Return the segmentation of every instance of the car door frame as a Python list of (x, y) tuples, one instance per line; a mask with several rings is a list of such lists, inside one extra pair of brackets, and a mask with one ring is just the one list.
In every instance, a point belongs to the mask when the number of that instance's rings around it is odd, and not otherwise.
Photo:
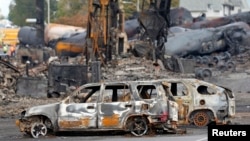
[[(129, 114), (133, 112), (134, 107), (135, 103), (134, 104), (134, 99), (130, 83), (124, 82), (116, 82), (108, 83), (109, 82), (103, 84), (101, 89), (102, 91), (99, 103), (98, 104), (98, 128), (107, 129), (124, 129), (124, 122)], [(129, 90), (131, 94), (131, 100), (123, 102), (121, 101), (104, 102), (103, 100), (105, 95), (105, 89), (107, 86), (111, 86), (113, 85), (115, 87), (114, 85), (119, 85), (119, 86), (123, 85), (127, 85)]]
[[(95, 102), (89, 102), (91, 103), (86, 102), (82, 103), (76, 103), (72, 101), (72, 98), (76, 95), (83, 89), (87, 88), (88, 87), (92, 87), (96, 86), (97, 87), (99, 86), (101, 92), (101, 84), (92, 85), (94, 84), (91, 85), (84, 85), (80, 87), (76, 90), (68, 97), (63, 101), (61, 103), (59, 107), (58, 116), (58, 124), (59, 130), (63, 130), (61, 131), (68, 130), (84, 130), (90, 128), (94, 128), (94, 129), (98, 128), (97, 125), (98, 114), (97, 112), (98, 106), (97, 102), (98, 103), (100, 96), (100, 92)], [(91, 96), (92, 96), (96, 93), (92, 93)]]
[[(169, 98), (174, 99), (175, 102), (177, 102), (179, 108), (178, 109), (178, 123), (181, 124), (188, 124), (189, 115), (192, 111), (194, 107), (193, 102), (193, 94), (192, 90), (187, 82), (186, 82), (182, 80), (163, 80), (171, 85), (170, 86), (168, 93), (167, 91), (168, 97), (171, 97)], [(187, 91), (186, 95), (174, 95), (171, 90), (173, 83), (177, 83), (178, 86), (178, 83), (181, 83), (186, 87)]]

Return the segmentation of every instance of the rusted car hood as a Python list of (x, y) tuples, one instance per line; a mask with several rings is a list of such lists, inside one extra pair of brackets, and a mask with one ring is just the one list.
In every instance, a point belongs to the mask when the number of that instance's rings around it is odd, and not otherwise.
[(29, 108), (26, 112), (25, 117), (29, 117), (29, 116), (42, 114), (43, 115), (49, 116), (56, 113), (57, 109), (59, 108), (60, 102), (56, 102), (58, 103), (48, 104), (44, 105), (36, 106)]

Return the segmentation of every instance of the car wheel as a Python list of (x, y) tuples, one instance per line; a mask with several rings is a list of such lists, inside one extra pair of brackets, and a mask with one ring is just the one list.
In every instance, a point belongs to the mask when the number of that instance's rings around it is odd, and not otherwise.
[(145, 135), (148, 131), (148, 125), (145, 119), (143, 118), (135, 118), (132, 122), (131, 124), (130, 131), (134, 136), (141, 136)]
[(38, 138), (40, 136), (45, 136), (47, 133), (47, 126), (46, 128), (45, 124), (41, 123), (34, 122), (36, 123), (33, 123), (31, 127), (31, 131), (30, 131), (33, 138)]
[(207, 113), (203, 111), (198, 111), (200, 112), (196, 112), (194, 115), (193, 120), (195, 126), (202, 127), (206, 126), (209, 122), (209, 117)]

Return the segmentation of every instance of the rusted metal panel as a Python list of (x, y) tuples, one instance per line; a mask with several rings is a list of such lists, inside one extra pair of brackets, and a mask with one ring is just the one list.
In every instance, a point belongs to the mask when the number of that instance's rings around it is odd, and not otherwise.
[(72, 121), (63, 121), (63, 120), (59, 122), (59, 126), (62, 128), (76, 128), (79, 127), (77, 128), (81, 127), (80, 128), (84, 127), (88, 127), (90, 122), (90, 119), (88, 118), (81, 118), (83, 119)]
[[(134, 105), (132, 101), (131, 101), (132, 99), (128, 100), (130, 101), (125, 102), (121, 101), (120, 102), (116, 102), (106, 101), (105, 99), (105, 103), (100, 104), (100, 113), (99, 115), (100, 119), (98, 123), (99, 125), (97, 126), (100, 126), (104, 128), (124, 128), (123, 126), (126, 118), (129, 114), (133, 113), (133, 109)], [(107, 102), (109, 103), (106, 103)]]
[(48, 79), (48, 92), (49, 94), (53, 93), (57, 93), (62, 94), (67, 92), (69, 87), (72, 86), (78, 87), (79, 86), (87, 83), (88, 82), (87, 73), (88, 73), (86, 65), (74, 64), (50, 64), (48, 70), (49, 74)]
[(111, 125), (111, 127), (114, 126), (118, 126), (120, 122), (119, 118), (119, 114), (115, 114), (111, 116), (104, 116), (102, 120), (102, 126), (110, 127)]
[(35, 98), (46, 98), (47, 96), (47, 88), (48, 84), (47, 79), (40, 78), (24, 77), (20, 77), (17, 81), (17, 89), (16, 94), (22, 96), (29, 96)]

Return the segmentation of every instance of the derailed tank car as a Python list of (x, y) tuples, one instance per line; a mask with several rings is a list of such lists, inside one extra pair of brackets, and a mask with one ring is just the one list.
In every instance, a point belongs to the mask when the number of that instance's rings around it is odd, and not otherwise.
[(18, 33), (18, 37), (20, 44), (20, 46), (28, 46), (26, 47), (34, 46), (38, 45), (43, 44), (44, 40), (43, 42), (43, 38), (38, 37), (37, 34), (38, 30), (37, 32), (37, 28), (29, 26), (23, 26), (25, 27), (21, 27)]
[(59, 57), (62, 56), (74, 57), (82, 54), (84, 51), (86, 44), (85, 40), (86, 36), (86, 29), (79, 27), (67, 25), (57, 24), (52, 23), (45, 26), (44, 36), (45, 44), (50, 47), (54, 49), (56, 53)]
[(86, 36), (86, 32), (81, 32), (83, 33), (76, 33), (72, 35), (69, 36), (71, 37), (62, 37), (57, 40), (53, 47), (55, 50), (57, 55), (60, 56), (64, 56), (75, 57), (81, 54), (85, 53), (86, 46), (86, 42), (85, 38)]
[(30, 63), (30, 65), (31, 67), (47, 61), (51, 56), (55, 56), (55, 51), (52, 49), (44, 45), (44, 38), (37, 35), (39, 34), (37, 28), (29, 26), (23, 26), (25, 27), (21, 27), (18, 33), (19, 46), (18, 47), (16, 51), (16, 57), (19, 62), (20, 60), (20, 63), (25, 64), (28, 60)]

